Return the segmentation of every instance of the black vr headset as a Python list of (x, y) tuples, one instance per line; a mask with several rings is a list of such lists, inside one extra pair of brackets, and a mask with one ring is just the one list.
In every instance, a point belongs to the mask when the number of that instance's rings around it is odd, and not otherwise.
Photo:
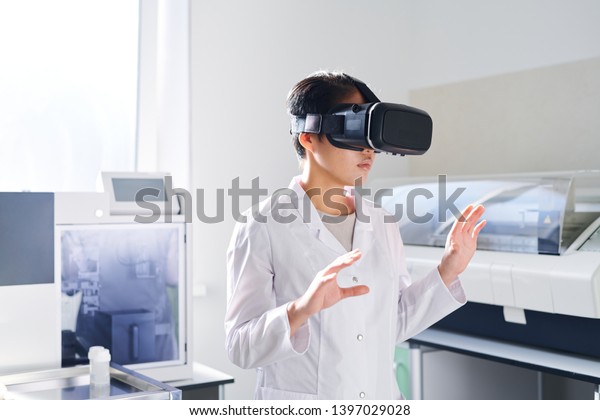
[(425, 111), (405, 105), (381, 102), (373, 92), (360, 80), (348, 76), (353, 80), (356, 87), (368, 103), (362, 104), (338, 104), (329, 110), (327, 114), (308, 114), (301, 116), (291, 116), (291, 133), (303, 133), (326, 134), (329, 141), (335, 147), (357, 151), (361, 151), (365, 148), (370, 148), (378, 152), (384, 152), (396, 155), (420, 155), (425, 153), (431, 145), (432, 131), (432, 119)]

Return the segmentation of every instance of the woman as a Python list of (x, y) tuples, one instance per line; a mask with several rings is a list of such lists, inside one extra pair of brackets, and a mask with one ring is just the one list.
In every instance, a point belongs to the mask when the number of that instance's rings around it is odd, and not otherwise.
[[(258, 378), (255, 399), (400, 399), (393, 366), (395, 345), (422, 331), (466, 302), (458, 276), (466, 267), (474, 253), (478, 234), (486, 222), (476, 222), (483, 214), (483, 207), (468, 206), (449, 234), (444, 254), (438, 267), (421, 280), (412, 282), (406, 268), (403, 246), (397, 223), (389, 222), (384, 211), (363, 198), (348, 193), (348, 186), (365, 183), (375, 159), (374, 150), (367, 148), (357, 151), (334, 146), (323, 134), (300, 133), (293, 136), (294, 147), (301, 161), (302, 174), (293, 179), (286, 194), (276, 194), (264, 201), (248, 215), (247, 222), (236, 225), (228, 252), (228, 304), (225, 322), (227, 352), (231, 361), (244, 368), (257, 368)], [(342, 73), (318, 72), (299, 82), (290, 92), (287, 103), (289, 115), (325, 114), (337, 103), (366, 103), (352, 78)]]

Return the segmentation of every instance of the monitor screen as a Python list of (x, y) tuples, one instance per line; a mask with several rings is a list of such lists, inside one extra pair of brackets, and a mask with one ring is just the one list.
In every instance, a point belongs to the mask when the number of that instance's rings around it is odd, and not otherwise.
[(54, 283), (54, 193), (0, 192), (0, 287), (5, 286)]
[(116, 202), (136, 202), (136, 194), (143, 189), (148, 189), (148, 194), (144, 194), (141, 198), (141, 201), (166, 201), (164, 181), (162, 178), (150, 179), (152, 178), (144, 178), (140, 179), (136, 178), (113, 178), (112, 183)]
[(60, 226), (58, 232), (60, 236), (60, 262), (62, 306), (62, 351), (63, 367), (87, 362), (87, 352), (90, 346), (100, 345), (110, 349), (113, 361), (119, 364), (149, 367), (181, 363), (184, 358), (183, 332), (185, 301), (185, 271), (184, 224), (108, 224), (94, 225)]

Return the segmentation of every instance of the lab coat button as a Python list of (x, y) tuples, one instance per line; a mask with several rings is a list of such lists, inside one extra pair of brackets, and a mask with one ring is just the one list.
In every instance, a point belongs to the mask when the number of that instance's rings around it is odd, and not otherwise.
[(352, 280), (354, 283), (358, 283), (359, 280), (358, 279), (355, 275), (354, 277), (353, 275)]
[(360, 392), (359, 397), (362, 399), (364, 399), (366, 395), (364, 392)]
[(360, 341), (362, 341), (364, 337), (363, 336), (362, 334), (358, 334), (357, 336), (357, 340)]

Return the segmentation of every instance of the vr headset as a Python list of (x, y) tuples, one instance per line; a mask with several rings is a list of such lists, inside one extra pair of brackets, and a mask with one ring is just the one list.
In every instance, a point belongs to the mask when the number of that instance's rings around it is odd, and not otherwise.
[(309, 114), (291, 117), (291, 133), (303, 133), (325, 134), (331, 144), (335, 147), (357, 151), (361, 151), (365, 148), (370, 148), (378, 152), (383, 152), (395, 155), (420, 155), (425, 153), (431, 145), (433, 123), (431, 118), (425, 111), (405, 105), (381, 102), (373, 92), (360, 80), (348, 76), (353, 80), (357, 89), (368, 103), (363, 104), (338, 104), (329, 110), (327, 114)]

